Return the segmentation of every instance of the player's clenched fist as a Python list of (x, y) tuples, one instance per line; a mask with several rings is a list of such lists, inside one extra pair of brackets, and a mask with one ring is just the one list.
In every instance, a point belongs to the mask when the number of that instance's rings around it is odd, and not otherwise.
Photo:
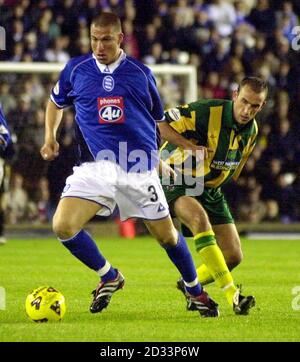
[(43, 159), (49, 161), (51, 161), (56, 158), (59, 154), (59, 144), (57, 141), (54, 141), (50, 142), (46, 142), (42, 147), (40, 151), (40, 153)]

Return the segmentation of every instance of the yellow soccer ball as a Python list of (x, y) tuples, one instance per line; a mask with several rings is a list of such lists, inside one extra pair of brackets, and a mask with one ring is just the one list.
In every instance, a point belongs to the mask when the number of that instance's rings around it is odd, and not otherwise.
[(36, 322), (60, 321), (64, 317), (66, 310), (66, 305), (64, 296), (60, 292), (54, 288), (49, 286), (43, 286), (33, 290), (27, 297), (25, 304), (26, 312), (30, 319)]

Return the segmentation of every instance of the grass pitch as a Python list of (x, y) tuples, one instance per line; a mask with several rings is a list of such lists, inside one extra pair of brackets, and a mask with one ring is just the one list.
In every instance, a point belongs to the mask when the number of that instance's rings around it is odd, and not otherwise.
[[(149, 236), (132, 240), (122, 239), (98, 240), (99, 247), (112, 264), (120, 269), (125, 276), (126, 281), (124, 289), (115, 294), (109, 307), (100, 314), (90, 314), (89, 307), (92, 298), (91, 293), (97, 283), (97, 276), (78, 261), (55, 239), (23, 240), (9, 240), (8, 244), (0, 247), (0, 286), (4, 287), (6, 292), (6, 310), (0, 310), (0, 341), (72, 341), (125, 342), (135, 341), (158, 342), (243, 341), (300, 341), (300, 304), (299, 295), (293, 294), (293, 289), (300, 285), (300, 270), (299, 265), (300, 241), (277, 240), (257, 241), (243, 240), (244, 262), (232, 273), (236, 283), (243, 283), (245, 294), (254, 294), (258, 303), (248, 316), (235, 316), (227, 303), (223, 292), (213, 285), (206, 288), (213, 298), (219, 302), (221, 316), (217, 319), (202, 319), (197, 312), (186, 312), (184, 297), (175, 288), (178, 273), (167, 258), (164, 251)], [(67, 311), (63, 321), (56, 323), (37, 324), (29, 320), (25, 313), (25, 298), (32, 289), (42, 285), (50, 285), (58, 289), (64, 294), (67, 304)], [(197, 255), (193, 253), (197, 266), (199, 261)], [(194, 250), (193, 242), (189, 241), (191, 250)]]

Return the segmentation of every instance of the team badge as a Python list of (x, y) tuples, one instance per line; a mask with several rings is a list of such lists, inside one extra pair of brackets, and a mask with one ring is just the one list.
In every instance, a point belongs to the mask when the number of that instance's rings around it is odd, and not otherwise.
[(114, 88), (114, 80), (112, 76), (105, 76), (103, 80), (103, 81), (102, 85), (105, 90), (109, 92), (113, 90)]
[(115, 96), (117, 97), (112, 97), (98, 98), (98, 106), (99, 122), (100, 124), (109, 123), (124, 123), (125, 119), (124, 114), (124, 102), (123, 97)]
[(236, 159), (237, 151), (238, 150), (228, 150), (227, 154), (227, 158), (226, 161), (234, 161)]

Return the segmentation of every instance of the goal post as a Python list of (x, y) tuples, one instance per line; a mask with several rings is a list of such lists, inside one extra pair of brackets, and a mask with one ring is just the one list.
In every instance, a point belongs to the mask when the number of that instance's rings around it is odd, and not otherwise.
[(156, 76), (162, 76), (167, 75), (183, 77), (184, 81), (184, 87), (183, 91), (185, 103), (189, 103), (197, 100), (198, 95), (197, 82), (197, 74), (196, 67), (191, 65), (181, 65), (165, 64), (160, 65), (151, 65), (150, 67), (155, 75)]
[[(181, 80), (180, 82), (183, 95), (183, 102), (188, 103), (197, 100), (197, 72), (195, 66), (189, 65), (162, 64), (160, 65), (149, 65), (154, 74), (157, 78), (161, 78), (170, 76)], [(2, 73), (23, 74), (46, 74), (59, 73), (64, 67), (65, 63), (30, 62), (32, 63), (24, 62), (0, 62), (0, 78)]]

